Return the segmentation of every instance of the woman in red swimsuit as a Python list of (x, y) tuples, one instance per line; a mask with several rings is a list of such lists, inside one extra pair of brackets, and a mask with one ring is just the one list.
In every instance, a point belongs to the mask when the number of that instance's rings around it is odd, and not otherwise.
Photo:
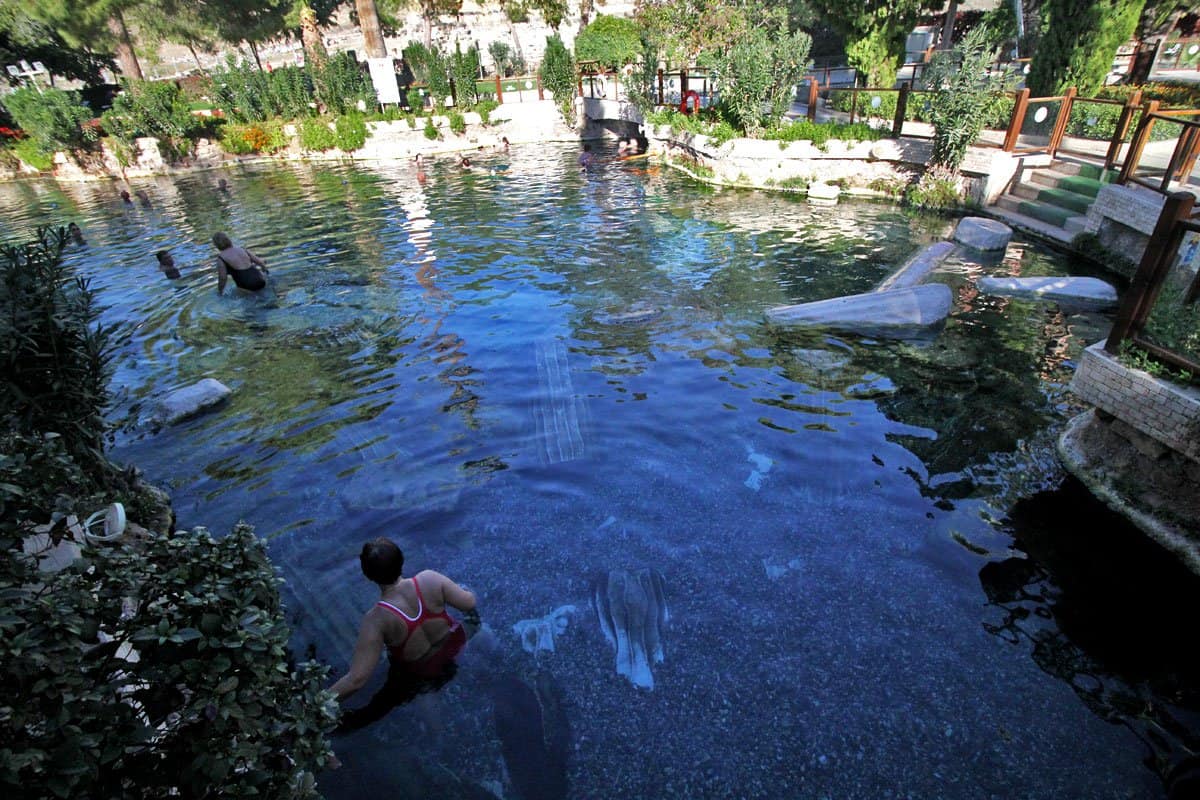
[(338, 731), (353, 730), (381, 718), (394, 707), (412, 700), (419, 693), (437, 690), (453, 677), (457, 668), (454, 660), (467, 642), (467, 628), (448, 614), (446, 608), (450, 606), (464, 613), (464, 622), (474, 630), (479, 624), (475, 595), (434, 570), (425, 570), (409, 579), (402, 578), (403, 554), (394, 542), (381, 537), (365, 543), (359, 558), (364, 575), (379, 586), (381, 598), (364, 616), (349, 671), (331, 687), (340, 701), (366, 685), (384, 649), (388, 651), (390, 666), (387, 684), (363, 707), (346, 713)]

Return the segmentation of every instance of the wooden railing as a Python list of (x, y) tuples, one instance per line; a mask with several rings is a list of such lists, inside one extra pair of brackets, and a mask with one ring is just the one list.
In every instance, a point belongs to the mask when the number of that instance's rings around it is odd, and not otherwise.
[[(1151, 101), (1142, 117), (1134, 134), (1118, 180), (1122, 183), (1134, 183), (1168, 194), (1173, 182), (1187, 182), (1200, 156), (1200, 120), (1188, 118), (1200, 116), (1200, 110), (1160, 110), (1156, 101)], [(1181, 131), (1169, 160), (1159, 175), (1158, 168), (1144, 164), (1147, 145), (1151, 139), (1156, 124), (1181, 125)]]
[(1187, 285), (1181, 288), (1181, 302), (1186, 305), (1195, 304), (1200, 296), (1200, 273), (1194, 272), (1198, 254), (1194, 252), (1181, 258), (1179, 251), (1185, 236), (1190, 233), (1200, 237), (1200, 223), (1191, 217), (1196, 197), (1188, 192), (1177, 192), (1167, 196), (1165, 203), (1105, 345), (1105, 351), (1118, 355), (1123, 343), (1128, 341), (1159, 361), (1195, 376), (1200, 376), (1200, 354), (1175, 352), (1152, 338), (1153, 331), (1147, 327), (1156, 304), (1162, 301), (1162, 291), (1175, 267), (1185, 271), (1179, 276)]

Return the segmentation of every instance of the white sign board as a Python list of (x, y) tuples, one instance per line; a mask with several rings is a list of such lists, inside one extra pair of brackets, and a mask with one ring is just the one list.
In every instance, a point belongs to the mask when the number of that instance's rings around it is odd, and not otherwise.
[(400, 104), (400, 94), (392, 59), (386, 58), (366, 58), (371, 79), (376, 92), (378, 101), (381, 105), (390, 103), (395, 104)]

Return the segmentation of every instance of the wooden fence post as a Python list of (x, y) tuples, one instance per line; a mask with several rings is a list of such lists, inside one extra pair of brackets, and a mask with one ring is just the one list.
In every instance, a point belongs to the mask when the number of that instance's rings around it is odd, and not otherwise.
[(910, 86), (906, 85), (901, 87), (898, 94), (893, 124), (892, 135), (895, 139), (901, 136), (905, 119), (908, 101), (911, 90)]
[(495, 77), (496, 98), (498, 104), (503, 104), (502, 83), (499, 73)]
[(1013, 111), (1003, 145), (1003, 150), (1010, 153), (1015, 150), (1028, 107), (1031, 91), (1027, 88), (1023, 88), (1015, 96)]
[(852, 103), (850, 112), (849, 123), (854, 124), (857, 108), (858, 96), (859, 90), (856, 88), (851, 88), (850, 90), (852, 98)]
[(1068, 88), (1062, 100), (1048, 146), (1048, 153), (1053, 157), (1059, 148), (1067, 127), (1077, 92), (1077, 88), (1073, 86)]
[(1136, 129), (1117, 181), (1120, 184), (1125, 184), (1132, 176), (1142, 155), (1152, 127), (1154, 123), (1152, 116), (1158, 111), (1159, 101), (1151, 100), (1144, 107), (1142, 116)]
[(817, 81), (815, 75), (810, 78), (809, 85), (807, 112), (807, 117), (810, 122), (815, 122), (818, 99), (819, 98)]
[(1120, 156), (1120, 149), (1128, 132), (1134, 114), (1142, 101), (1142, 90), (1138, 89), (1130, 96), (1122, 110), (1105, 158), (1105, 169), (1111, 169)]
[(1183, 228), (1178, 223), (1188, 220), (1196, 198), (1189, 192), (1178, 192), (1168, 195), (1133, 279), (1126, 293), (1104, 348), (1109, 354), (1117, 354), (1122, 341), (1130, 335), (1139, 332), (1154, 304), (1166, 274), (1173, 264), (1174, 256), (1183, 235)]

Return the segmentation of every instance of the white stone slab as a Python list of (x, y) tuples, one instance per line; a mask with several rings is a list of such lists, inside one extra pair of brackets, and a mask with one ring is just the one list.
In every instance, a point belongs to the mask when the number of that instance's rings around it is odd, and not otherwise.
[(922, 333), (944, 321), (952, 308), (952, 291), (945, 284), (928, 284), (910, 288), (886, 290), (770, 309), (765, 314), (771, 323), (783, 325), (821, 326), (868, 335), (895, 337), (899, 338)]
[(198, 414), (223, 402), (231, 395), (231, 390), (223, 384), (213, 378), (206, 378), (194, 384), (175, 390), (161, 399), (158, 403), (153, 416), (154, 420), (162, 424), (171, 425)]
[(1058, 302), (1097, 308), (1115, 307), (1119, 299), (1114, 287), (1102, 280), (1088, 277), (985, 277), (978, 281), (979, 291), (989, 294), (1050, 300)]
[(984, 251), (1005, 249), (1012, 236), (1011, 228), (998, 221), (982, 217), (964, 217), (959, 223), (954, 234), (954, 238), (961, 243), (970, 247)]
[(936, 269), (954, 249), (955, 245), (947, 241), (940, 241), (932, 244), (923, 249), (910, 259), (896, 272), (883, 281), (877, 288), (876, 292), (892, 289), (909, 288), (920, 284)]
[(839, 197), (841, 191), (840, 187), (820, 182), (814, 182), (808, 186), (807, 192), (809, 200), (836, 201)]

